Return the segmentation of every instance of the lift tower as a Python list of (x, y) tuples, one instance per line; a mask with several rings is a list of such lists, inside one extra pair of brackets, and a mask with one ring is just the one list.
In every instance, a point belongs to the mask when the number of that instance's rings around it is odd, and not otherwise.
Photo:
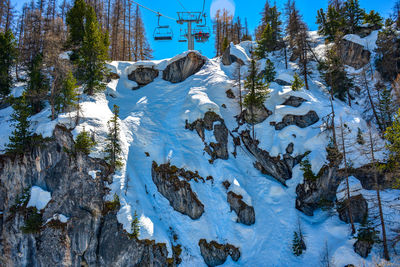
[(200, 24), (202, 20), (201, 18), (202, 12), (177, 12), (178, 16), (178, 18), (177, 23), (182, 25), (187, 22), (187, 32), (185, 36), (188, 41), (188, 50), (194, 50), (194, 34), (192, 28), (192, 23), (199, 24)]

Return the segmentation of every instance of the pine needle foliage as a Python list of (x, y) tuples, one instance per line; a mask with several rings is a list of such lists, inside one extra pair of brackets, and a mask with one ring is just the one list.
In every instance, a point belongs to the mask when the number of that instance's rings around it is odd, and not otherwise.
[(82, 129), (84, 130), (77, 135), (75, 142), (75, 150), (76, 152), (80, 152), (86, 155), (89, 155), (92, 149), (96, 144), (91, 138), (88, 132), (84, 129)]
[(294, 76), (294, 80), (291, 87), (293, 91), (298, 91), (302, 88), (304, 87), (304, 83), (303, 81), (297, 73), (295, 73)]
[(316, 181), (318, 178), (318, 176), (314, 174), (312, 170), (312, 166), (310, 162), (308, 157), (305, 158), (305, 159), (300, 162), (300, 168), (303, 172), (303, 176), (305, 181)]

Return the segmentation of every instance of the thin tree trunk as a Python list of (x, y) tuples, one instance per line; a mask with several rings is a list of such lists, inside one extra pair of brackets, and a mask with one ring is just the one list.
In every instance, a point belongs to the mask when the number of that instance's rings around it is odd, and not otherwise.
[(386, 229), (383, 215), (382, 204), (380, 194), (380, 186), (378, 182), (376, 165), (374, 153), (374, 145), (372, 137), (371, 129), (369, 129), (370, 149), (373, 167), (374, 177), (376, 189), (377, 198), (379, 211), (379, 215), (381, 223), (382, 235), (384, 251), (384, 258), (388, 261), (390, 260), (387, 243)]
[(365, 70), (363, 72), (363, 76), (365, 87), (367, 91), (368, 98), (370, 102), (373, 113), (378, 125), (380, 130), (383, 131), (383, 128), (381, 123), (379, 117), (375, 108), (375, 105), (372, 99), (369, 88), (366, 75)]
[(345, 170), (347, 198), (348, 202), (347, 208), (352, 230), (352, 235), (354, 235), (356, 231), (355, 228), (354, 223), (351, 206), (350, 191), (348, 173), (348, 168), (346, 154), (346, 150), (344, 137), (343, 124), (341, 119), (341, 125), (340, 129), (341, 129), (342, 148), (344, 160)]

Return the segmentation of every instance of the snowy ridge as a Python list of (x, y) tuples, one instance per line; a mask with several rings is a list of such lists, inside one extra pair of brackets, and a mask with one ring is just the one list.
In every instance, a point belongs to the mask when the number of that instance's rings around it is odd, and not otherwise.
[[(130, 233), (132, 217), (136, 210), (141, 224), (140, 239), (147, 238), (166, 243), (170, 254), (174, 233), (178, 236), (177, 243), (182, 245), (182, 266), (206, 266), (200, 253), (198, 241), (203, 238), (221, 243), (229, 243), (240, 248), (241, 256), (238, 262), (233, 262), (229, 257), (223, 266), (319, 266), (321, 254), (326, 241), (338, 267), (350, 264), (360, 265), (365, 262), (369, 263), (380, 253), (376, 247), (366, 261), (352, 251), (355, 240), (350, 237), (349, 226), (339, 220), (337, 215), (330, 217), (323, 211), (316, 211), (313, 217), (306, 216), (295, 209), (296, 187), (303, 179), (298, 164), (293, 170), (293, 178), (287, 181), (287, 189), (273, 179), (262, 174), (253, 167), (253, 157), (242, 147), (238, 147), (236, 158), (230, 153), (228, 160), (216, 160), (212, 166), (209, 162), (210, 157), (203, 151), (204, 145), (196, 132), (184, 129), (186, 120), (191, 122), (203, 117), (207, 111), (214, 111), (224, 119), (227, 128), (231, 131), (238, 126), (235, 117), (239, 112), (238, 100), (226, 98), (226, 90), (231, 89), (238, 95), (237, 88), (232, 88), (235, 65), (223, 66), (219, 59), (209, 59), (200, 71), (178, 84), (169, 83), (159, 76), (151, 83), (135, 91), (131, 90), (133, 84), (126, 75), (139, 66), (150, 66), (161, 71), (170, 63), (185, 56), (186, 52), (171, 59), (141, 62), (109, 62), (109, 68), (121, 77), (117, 80), (113, 80), (108, 84), (106, 93), (100, 93), (92, 97), (86, 97), (81, 101), (82, 119), (73, 132), (75, 136), (84, 129), (94, 133), (97, 145), (90, 156), (103, 157), (104, 141), (107, 134), (107, 122), (112, 116), (111, 110), (114, 104), (120, 106), (121, 140), (125, 167), (115, 174), (109, 198), (116, 192), (122, 204), (117, 218)], [(255, 126), (257, 138), (260, 142), (260, 147), (275, 156), (284, 154), (288, 144), (294, 143), (294, 155), (311, 151), (309, 157), (315, 173), (324, 165), (326, 155), (325, 148), (329, 141), (321, 126), (323, 117), (330, 113), (328, 93), (320, 81), (318, 74), (315, 70), (308, 90), (293, 92), (290, 87), (271, 83), (271, 94), (264, 104), (274, 114)], [(198, 220), (194, 220), (173, 210), (168, 201), (158, 191), (151, 178), (151, 167), (153, 160), (159, 164), (169, 162), (177, 167), (199, 172), (202, 177), (212, 176), (215, 181), (205, 183), (190, 181), (191, 187), (205, 207), (205, 212)], [(237, 217), (227, 202), (227, 192), (221, 183), (227, 180), (231, 183), (230, 190), (243, 196), (243, 201), (255, 208), (256, 224), (248, 226), (236, 222)], [(336, 123), (340, 124), (340, 117), (351, 128), (367, 132), (367, 124), (358, 111), (335, 99)], [(32, 117), (32, 129), (49, 137), (57, 122), (70, 126), (74, 114), (64, 114), (55, 121), (49, 120), (50, 108)], [(303, 129), (292, 125), (277, 132), (270, 122), (280, 122), (286, 114), (303, 115), (312, 110), (316, 111), (320, 119), (316, 124)], [(291, 250), (293, 231), (297, 229), (298, 218), (300, 218), (306, 239), (307, 251), (300, 257), (294, 256)], [(277, 52), (270, 57), (275, 66), (278, 78), (289, 82), (298, 68), (293, 62), (286, 71), (283, 58)], [(0, 150), (7, 142), (12, 130), (8, 121), (13, 110), (9, 107), (0, 111)], [(252, 42), (245, 42), (231, 47), (231, 53), (244, 61), (248, 61)], [(307, 99), (299, 108), (281, 105), (290, 95)], [(365, 159), (356, 154), (352, 160), (355, 167), (364, 165)], [(233, 151), (233, 139), (229, 136), (229, 153)], [(248, 68), (242, 65), (241, 70), (244, 74)], [(323, 44), (318, 44), (318, 50), (322, 51)], [(239, 130), (245, 130), (249, 126), (243, 125)], [(207, 142), (214, 136), (206, 136)], [(262, 59), (261, 68), (266, 63)], [(95, 170), (90, 174), (95, 178)]]

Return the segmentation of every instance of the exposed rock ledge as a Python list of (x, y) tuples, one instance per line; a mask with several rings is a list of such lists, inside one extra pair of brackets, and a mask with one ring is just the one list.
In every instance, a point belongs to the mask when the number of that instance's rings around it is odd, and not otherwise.
[(371, 52), (367, 50), (361, 45), (357, 43), (344, 39), (343, 38), (340, 42), (340, 53), (342, 57), (344, 64), (352, 67), (356, 69), (359, 69), (369, 63), (371, 55)]
[(305, 115), (295, 115), (289, 114), (284, 116), (281, 122), (275, 124), (275, 129), (277, 130), (281, 130), (286, 127), (290, 125), (295, 125), (301, 128), (305, 128), (314, 124), (319, 121), (319, 117), (315, 111), (310, 111)]
[(153, 162), (152, 167), (152, 177), (153, 181), (157, 187), (158, 191), (168, 200), (173, 209), (183, 214), (188, 216), (194, 220), (200, 218), (204, 211), (204, 205), (200, 201), (197, 196), (192, 190), (190, 185), (187, 181), (179, 179), (180, 171), (176, 166), (172, 166), (168, 163), (166, 164), (162, 164), (158, 166), (156, 162)]
[[(0, 156), (0, 209), (3, 213), (0, 217), (0, 266), (116, 266), (167, 266), (171, 259), (167, 259), (168, 252), (165, 244), (155, 244), (154, 241), (130, 239), (117, 220), (115, 211), (108, 208), (104, 198), (108, 191), (104, 186), (104, 182), (110, 182), (111, 177), (108, 167), (103, 160), (94, 159), (78, 153), (74, 158), (65, 149), (71, 150), (73, 143), (72, 135), (65, 129), (57, 126), (54, 131), (53, 140), (47, 142), (30, 152), (20, 156), (12, 156), (4, 155)], [(52, 199), (41, 213), (44, 223), (55, 214), (63, 214), (69, 218), (65, 224), (55, 220), (43, 225), (39, 225), (39, 230), (35, 233), (23, 234), (20, 228), (25, 225), (26, 215), (26, 207), (12, 208), (23, 190), (35, 185), (51, 192)], [(94, 179), (87, 173), (92, 170), (100, 170), (98, 177)]]
[(289, 144), (286, 150), (287, 153), (283, 155), (282, 160), (280, 156), (274, 157), (270, 156), (269, 152), (263, 150), (258, 147), (258, 142), (252, 139), (250, 135), (250, 131), (246, 130), (246, 131), (241, 132), (241, 138), (247, 150), (255, 157), (256, 161), (254, 164), (257, 169), (263, 173), (271, 176), (281, 183), (286, 187), (286, 180), (291, 179), (292, 177), (292, 171), (293, 167), (299, 163), (305, 155), (299, 155), (294, 157), (291, 155), (293, 151), (293, 144)]
[(128, 74), (128, 79), (133, 81), (137, 83), (139, 87), (144, 86), (154, 81), (155, 78), (159, 76), (159, 71), (151, 67), (138, 66), (135, 70)]
[(299, 107), (302, 103), (308, 101), (304, 99), (303, 98), (294, 96), (290, 96), (289, 98), (285, 100), (285, 102), (281, 105), (286, 105), (294, 107)]
[(246, 204), (242, 199), (243, 197), (231, 191), (229, 191), (227, 195), (227, 200), (230, 205), (232, 211), (233, 210), (234, 210), (238, 217), (238, 222), (247, 225), (251, 225), (255, 223), (255, 212), (253, 207)]
[[(195, 129), (198, 134), (204, 143), (205, 147), (204, 149), (211, 157), (210, 164), (216, 159), (225, 159), (225, 160), (229, 158), (228, 149), (228, 130), (223, 119), (219, 115), (211, 111), (205, 112), (204, 119), (199, 119), (191, 123), (186, 122), (185, 128), (192, 131)], [(217, 142), (217, 143), (212, 142), (208, 144), (205, 141), (205, 130), (212, 131), (213, 129), (213, 133)], [(218, 124), (214, 124), (218, 122)]]
[(192, 75), (198, 72), (204, 65), (206, 61), (202, 56), (194, 52), (190, 52), (184, 57), (180, 59), (169, 64), (163, 72), (163, 79), (172, 83), (178, 83), (183, 81)]
[(233, 261), (237, 261), (240, 257), (240, 253), (239, 248), (236, 247), (230, 244), (226, 244), (224, 245), (220, 244), (215, 241), (211, 241), (209, 244), (205, 239), (200, 239), (199, 243), (201, 254), (205, 262), (208, 266), (215, 266), (222, 265), (226, 260), (228, 256), (229, 255), (230, 255)]

